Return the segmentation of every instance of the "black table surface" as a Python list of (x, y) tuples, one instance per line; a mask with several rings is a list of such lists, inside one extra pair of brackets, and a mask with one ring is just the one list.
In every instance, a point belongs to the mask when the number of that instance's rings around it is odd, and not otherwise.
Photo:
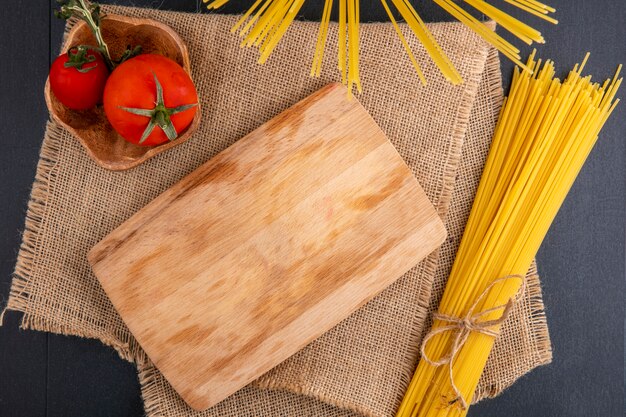
[[(625, 265), (626, 131), (626, 106), (625, 102), (607, 123), (597, 144), (565, 202), (538, 254), (538, 259), (554, 357), (553, 362), (528, 374), (495, 399), (483, 402), (471, 408), (469, 416), (616, 416), (624, 414), (624, 342)], [(0, 416), (144, 416), (135, 367), (119, 358), (113, 350), (96, 341), (18, 329), (20, 317), (18, 313), (8, 313), (0, 330)], [(0, 127), (2, 134), (0, 157), (0, 307), (4, 306), (9, 290), (31, 185), (33, 180), (41, 141), (48, 116), (42, 93), (50, 62), (58, 53), (63, 26), (52, 14), (55, 0), (15, 1), (12, 7), (4, 0), (0, 68)], [(602, 80), (611, 75), (618, 63), (626, 63), (626, 3), (622, 0), (545, 0), (557, 8), (558, 25), (554, 26), (514, 9), (500, 0), (491, 1), (540, 29), (548, 43), (539, 47), (539, 56), (556, 60), (562, 74), (582, 59), (586, 50), (593, 53), (585, 71)], [(204, 10), (199, 0), (117, 0), (121, 4), (194, 12)], [(378, 0), (361, 0), (362, 21), (384, 21), (387, 17)], [(430, 0), (414, 1), (421, 16), (428, 21), (452, 20)], [(323, 0), (308, 0), (302, 11), (302, 19), (319, 20)], [(232, 0), (223, 12), (242, 12), (252, 0)], [(503, 59), (502, 68), (505, 87), (510, 79), (513, 64)], [(531, 50), (524, 47), (524, 56)]]

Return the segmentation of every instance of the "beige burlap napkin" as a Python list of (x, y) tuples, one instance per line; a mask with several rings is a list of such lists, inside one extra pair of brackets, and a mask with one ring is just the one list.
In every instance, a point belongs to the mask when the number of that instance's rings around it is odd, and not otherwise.
[[(23, 312), (22, 327), (97, 339), (115, 348), (123, 358), (137, 363), (148, 416), (333, 416), (346, 415), (391, 416), (399, 403), (416, 364), (420, 340), (443, 288), (482, 168), (501, 101), (499, 64), (495, 52), (464, 26), (454, 23), (431, 24), (430, 28), (464, 78), (465, 84), (453, 87), (442, 78), (417, 40), (409, 40), (430, 82), (427, 87), (421, 86), (392, 27), (387, 24), (362, 24), (361, 58), (364, 93), (358, 98), (382, 128), (410, 167), (447, 225), (451, 235), (440, 251), (432, 254), (368, 304), (278, 367), (211, 409), (198, 414), (185, 405), (146, 356), (111, 305), (88, 266), (85, 256), (90, 247), (148, 202), (211, 157), (281, 111), (338, 77), (333, 58), (325, 61), (321, 79), (310, 79), (307, 72), (313, 55), (317, 24), (296, 21), (265, 66), (256, 65), (256, 52), (240, 48), (237, 38), (228, 32), (236, 17), (177, 13), (134, 8), (106, 7), (105, 12), (157, 19), (173, 27), (187, 43), (190, 50), (193, 76), (202, 101), (203, 117), (199, 131), (189, 141), (128, 172), (111, 172), (98, 167), (88, 158), (76, 139), (55, 123), (48, 124), (26, 220), (26, 224), (7, 309)], [(538, 280), (532, 273), (526, 298), (505, 325), (480, 386), (477, 398), (496, 394), (529, 370), (550, 360), (550, 347)], [(336, 44), (335, 26), (330, 27), (329, 44)]]

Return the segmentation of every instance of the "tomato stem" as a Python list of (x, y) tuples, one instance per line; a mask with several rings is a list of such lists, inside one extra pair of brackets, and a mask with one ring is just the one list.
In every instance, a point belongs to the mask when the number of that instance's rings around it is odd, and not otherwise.
[(64, 67), (67, 68), (74, 67), (78, 71), (82, 73), (86, 73), (94, 69), (97, 65), (92, 66), (87, 68), (83, 68), (84, 64), (94, 62), (96, 58), (93, 53), (88, 55), (89, 46), (83, 45), (78, 45), (80, 46), (73, 47), (68, 50), (68, 61), (64, 63)]
[(197, 106), (197, 103), (183, 105), (171, 108), (166, 107), (163, 98), (163, 88), (155, 73), (153, 72), (156, 90), (156, 98), (155, 107), (151, 109), (135, 108), (119, 106), (119, 108), (133, 114), (150, 118), (150, 119), (138, 143), (142, 144), (150, 135), (157, 125), (165, 133), (169, 141), (176, 139), (178, 134), (171, 120), (171, 116)]
[(110, 71), (115, 67), (114, 63), (112, 59), (107, 45), (103, 38), (100, 26), (101, 20), (100, 5), (96, 3), (91, 4), (88, 0), (60, 0), (61, 5), (60, 10), (55, 11), (55, 15), (60, 18), (67, 19), (73, 15), (86, 22), (90, 28), (98, 44), (98, 48), (103, 55), (106, 64)]

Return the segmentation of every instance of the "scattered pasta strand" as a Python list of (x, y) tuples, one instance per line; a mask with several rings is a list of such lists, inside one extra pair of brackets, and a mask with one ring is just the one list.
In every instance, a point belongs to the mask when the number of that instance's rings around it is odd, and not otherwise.
[(305, 0), (292, 0), (287, 3), (280, 18), (275, 19), (273, 29), (274, 29), (271, 33), (261, 45), (260, 49), (261, 55), (258, 62), (262, 64), (269, 58), (269, 56), (276, 46), (296, 16), (303, 4)]
[[(255, 0), (251, 7), (241, 17), (231, 29), (232, 33), (239, 31), (239, 35), (242, 39), (241, 46), (254, 46), (259, 48), (260, 54), (258, 62), (262, 64), (267, 61), (297, 15), (306, 0)], [(337, 67), (341, 75), (341, 81), (352, 91), (355, 86), (358, 92), (362, 92), (359, 64), (359, 46), (360, 0), (338, 0), (337, 53)], [(459, 84), (463, 82), (462, 78), (416, 11), (409, 0), (390, 0), (396, 11), (406, 23), (411, 32), (422, 44), (444, 77), (453, 84)], [(453, 0), (432, 0), (458, 20), (465, 24), (525, 71), (532, 71), (520, 60), (519, 49), (501, 37), (461, 7)], [(543, 43), (544, 40), (540, 32), (483, 0), (462, 0), (467, 4), (493, 20), (527, 44), (534, 42)], [(317, 77), (321, 75), (323, 59), (334, 1), (325, 0), (316, 42), (310, 74)], [(426, 79), (416, 58), (391, 9), (387, 0), (380, 0), (422, 84), (426, 85)], [(556, 10), (536, 0), (504, 0), (509, 4), (547, 21), (557, 24), (557, 20), (548, 15)], [(229, 0), (203, 0), (209, 9), (216, 9), (226, 4)]]
[[(618, 103), (615, 96), (622, 82), (619, 66), (613, 78), (600, 85), (581, 75), (588, 56), (570, 72), (564, 81), (556, 80), (553, 61), (534, 61), (534, 51), (525, 65), (528, 70), (515, 69), (509, 95), (502, 107), (490, 150), (473, 205), (438, 312), (449, 317), (464, 317), (475, 303), (481, 322), (496, 320), (505, 313), (492, 308), (504, 305), (516, 296), (520, 288), (519, 280), (499, 280), (477, 304), (477, 299), (496, 279), (512, 275), (522, 276), (526, 273), (562, 203), (595, 143), (602, 127)], [(437, 366), (431, 361), (421, 359), (397, 413), (397, 417), (463, 417), (468, 409), (461, 405), (471, 400), (495, 340), (493, 336), (469, 329), (468, 337), (450, 354), (457, 333), (450, 331), (436, 332), (423, 348), (428, 358), (452, 358), (452, 362)], [(447, 324), (436, 317), (431, 332)], [(498, 323), (489, 329), (495, 333), (500, 329)]]
[(519, 0), (503, 0), (506, 2), (518, 8), (534, 15), (551, 23), (556, 24), (559, 22), (557, 20), (547, 15), (549, 13), (553, 13), (557, 10), (551, 7), (535, 1)]
[(315, 53), (311, 70), (311, 76), (319, 77), (321, 74), (324, 50), (327, 38), (333, 1), (334, 0), (325, 0), (323, 13), (318, 34), (318, 35)]
[(392, 2), (413, 33), (420, 41), (423, 45), (446, 79), (454, 85), (462, 83), (462, 78), (449, 59), (443, 52), (431, 33), (408, 0), (392, 0)]
[[(229, 0), (214, 0), (214, 1), (210, 3), (207, 5), (207, 9), (216, 9), (221, 7), (226, 4)], [(210, 0), (203, 0), (204, 3), (206, 3)]]
[(418, 63), (413, 54), (411, 49), (395, 19), (386, 1), (385, 0), (381, 0), (381, 2), (398, 36), (402, 43), (404, 48), (418, 75), (423, 86), (427, 84), (426, 79)]
[(521, 62), (519, 53), (520, 51), (509, 42), (505, 40), (481, 22), (451, 0), (434, 0), (436, 3), (458, 20), (465, 24), (473, 30), (480, 36), (492, 45), (517, 65), (528, 71), (530, 70)]
[(235, 33), (240, 26), (247, 20), (252, 13), (256, 10), (263, 0), (256, 0), (254, 4), (248, 9), (246, 13), (244, 13), (238, 21), (231, 29), (231, 33)]
[(538, 11), (523, 4), (516, 3), (510, 0), (504, 0), (508, 3), (512, 4), (521, 9), (541, 19), (553, 24), (558, 24), (558, 20), (552, 17), (547, 15), (548, 10)]
[(533, 42), (546, 43), (540, 32), (523, 23), (482, 0), (464, 0), (464, 2), (473, 7), (493, 20), (498, 24), (529, 45)]
[(348, 63), (348, 77), (347, 81), (348, 89), (351, 93), (353, 85), (356, 86), (358, 93), (362, 92), (362, 89), (359, 77), (359, 28), (358, 24), (359, 20), (359, 0), (347, 0), (348, 6), (348, 50), (349, 54)]
[(342, 83), (346, 84), (347, 80), (346, 71), (346, 10), (346, 0), (339, 0), (339, 9), (338, 32), (338, 68), (341, 73)]
[(259, 19), (261, 15), (262, 15), (272, 2), (272, 0), (265, 0), (264, 4), (255, 12), (254, 17), (247, 22), (240, 31), (239, 36), (243, 37)]

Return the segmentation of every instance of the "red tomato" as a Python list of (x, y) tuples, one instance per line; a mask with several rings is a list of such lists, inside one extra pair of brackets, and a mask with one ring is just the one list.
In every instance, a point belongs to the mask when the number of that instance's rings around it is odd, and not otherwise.
[(81, 46), (70, 50), (56, 58), (51, 67), (49, 77), (50, 86), (53, 93), (62, 104), (74, 110), (85, 110), (93, 107), (101, 101), (104, 88), (109, 72), (107, 67), (100, 53)]
[(181, 131), (190, 125), (196, 113), (198, 98), (193, 82), (183, 68), (174, 61), (161, 55), (149, 54), (141, 54), (121, 64), (113, 71), (106, 84), (103, 99), (106, 116), (115, 130), (129, 142), (145, 146), (153, 146), (175, 139)]

